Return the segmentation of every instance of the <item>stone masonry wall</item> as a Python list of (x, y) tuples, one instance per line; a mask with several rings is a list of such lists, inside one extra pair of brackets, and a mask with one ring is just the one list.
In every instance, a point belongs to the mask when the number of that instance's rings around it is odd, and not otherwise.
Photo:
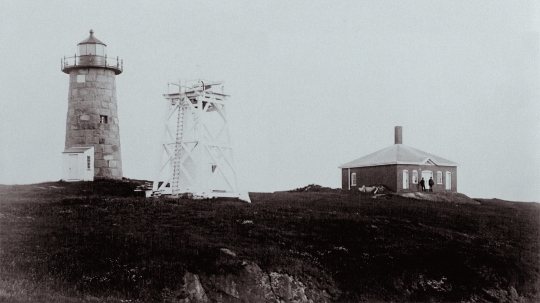
[[(115, 76), (114, 71), (103, 68), (81, 68), (70, 70), (70, 76), (68, 102), (68, 110), (66, 124), (66, 148), (76, 146), (94, 146), (95, 153), (94, 166), (94, 175), (96, 179), (103, 178), (122, 179), (122, 165), (116, 95)], [(78, 83), (78, 75), (84, 75), (84, 82)], [(106, 116), (107, 121), (102, 121), (101, 116)]]

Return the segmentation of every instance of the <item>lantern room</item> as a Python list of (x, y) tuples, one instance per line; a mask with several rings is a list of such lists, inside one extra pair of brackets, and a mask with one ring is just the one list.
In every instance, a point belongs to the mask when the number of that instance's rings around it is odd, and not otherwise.
[(86, 39), (82, 41), (78, 44), (78, 49), (80, 57), (81, 56), (91, 55), (104, 57), (106, 54), (106, 44), (105, 44), (93, 36), (93, 30), (90, 30), (90, 36)]
[(94, 65), (101, 66), (105, 64), (106, 49), (106, 45), (102, 42), (93, 36), (93, 30), (90, 30), (90, 36), (78, 44), (78, 49), (79, 53), (78, 64), (81, 65)]
[(123, 62), (117, 57), (109, 58), (107, 55), (107, 45), (95, 37), (94, 36), (94, 31), (90, 29), (90, 36), (79, 43), (77, 49), (78, 53), (71, 57), (65, 57), (62, 61), (62, 71), (69, 74), (70, 70), (75, 67), (102, 67), (114, 70), (116, 75), (122, 73), (123, 67)]

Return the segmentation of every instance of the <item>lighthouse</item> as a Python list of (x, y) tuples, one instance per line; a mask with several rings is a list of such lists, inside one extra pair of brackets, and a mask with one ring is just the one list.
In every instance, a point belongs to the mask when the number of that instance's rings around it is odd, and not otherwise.
[(69, 75), (68, 107), (66, 123), (65, 148), (62, 154), (63, 160), (62, 173), (64, 181), (91, 181), (95, 179), (122, 179), (122, 165), (115, 77), (123, 72), (123, 62), (117, 57), (111, 57), (107, 55), (107, 45), (94, 37), (94, 32), (90, 29), (90, 37), (78, 43), (77, 52), (74, 56), (61, 58), (61, 71)]

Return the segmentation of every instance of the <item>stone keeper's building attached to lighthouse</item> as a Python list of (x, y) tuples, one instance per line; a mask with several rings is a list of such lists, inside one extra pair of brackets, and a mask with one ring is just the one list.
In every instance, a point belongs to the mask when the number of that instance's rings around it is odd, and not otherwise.
[(90, 180), (102, 178), (122, 179), (122, 168), (118, 113), (116, 94), (115, 77), (123, 72), (123, 63), (116, 57), (107, 57), (106, 45), (92, 35), (94, 31), (90, 30), (90, 36), (78, 44), (78, 54), (68, 58), (64, 57), (61, 63), (62, 72), (69, 74), (68, 108), (66, 124), (65, 147), (63, 154), (63, 180), (69, 181)]

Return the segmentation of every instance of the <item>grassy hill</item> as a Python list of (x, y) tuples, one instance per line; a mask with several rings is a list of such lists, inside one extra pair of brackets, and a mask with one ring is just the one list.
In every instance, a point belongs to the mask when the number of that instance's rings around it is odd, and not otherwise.
[[(317, 190), (271, 193), (250, 193), (252, 204), (222, 199), (196, 201), (177, 199), (145, 199), (133, 191), (137, 182), (98, 181), (87, 183), (47, 183), (28, 185), (0, 186), (0, 302), (163, 302), (165, 290), (177, 287), (186, 271), (202, 275), (235, 273), (239, 270), (239, 260), (257, 263), (262, 270), (289, 274), (314, 287), (325, 290), (337, 302), (540, 302), (540, 204), (511, 202), (494, 199), (475, 199), (480, 204), (426, 201), (392, 195), (377, 197), (334, 190)], [(236, 259), (223, 257), (223, 247), (235, 253)]]

